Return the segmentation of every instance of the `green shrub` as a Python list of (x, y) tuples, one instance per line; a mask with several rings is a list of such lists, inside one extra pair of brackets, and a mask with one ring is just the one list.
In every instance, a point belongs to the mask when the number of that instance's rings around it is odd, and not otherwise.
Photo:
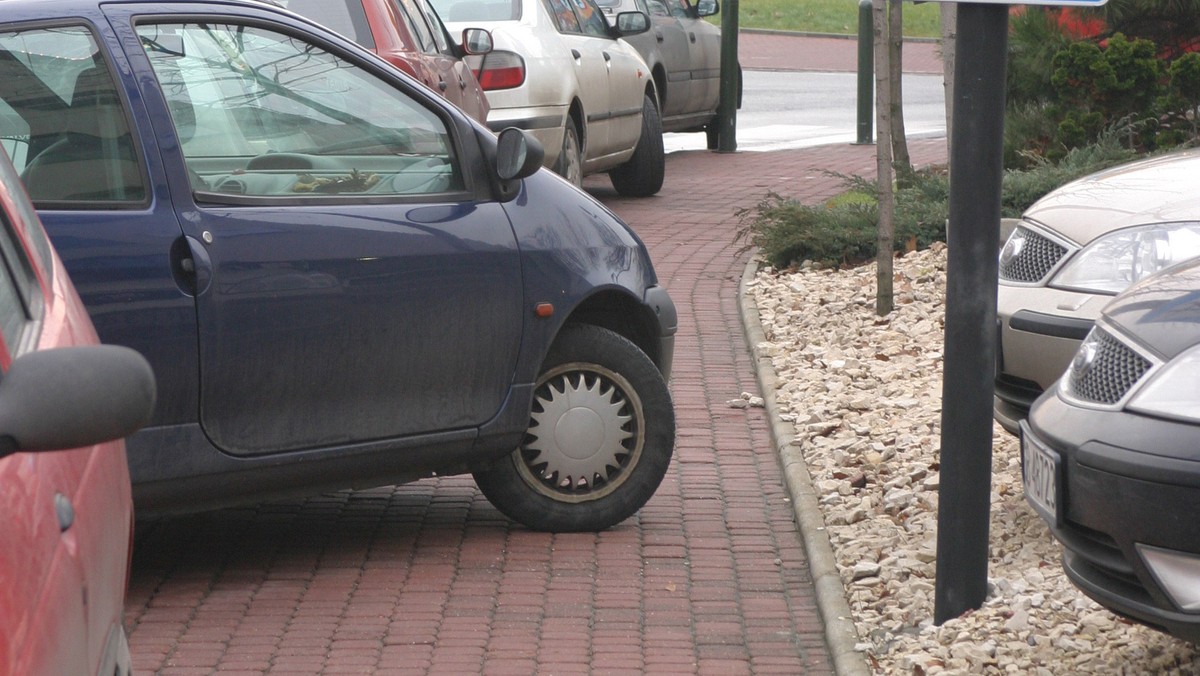
[[(738, 236), (759, 249), (768, 262), (777, 269), (786, 269), (808, 260), (824, 266), (855, 265), (875, 258), (878, 213), (875, 182), (860, 176), (836, 175), (844, 180), (847, 191), (820, 205), (808, 206), (770, 191), (757, 205), (737, 212), (741, 226)], [(1001, 208), (1003, 217), (1017, 217), (1034, 202), (1050, 191), (1077, 178), (1134, 159), (1138, 154), (1121, 144), (1121, 135), (1130, 133), (1127, 127), (1117, 127), (1103, 132), (1098, 141), (1066, 152), (1058, 162), (1036, 157), (1027, 169), (1006, 171), (1003, 178)], [(912, 247), (925, 248), (935, 241), (945, 241), (945, 226), (949, 213), (949, 178), (945, 170), (935, 169), (915, 171), (895, 193), (894, 239), (897, 252)]]

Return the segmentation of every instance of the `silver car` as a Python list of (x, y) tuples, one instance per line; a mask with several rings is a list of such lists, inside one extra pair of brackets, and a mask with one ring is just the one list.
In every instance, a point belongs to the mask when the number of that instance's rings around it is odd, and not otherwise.
[(719, 13), (718, 0), (700, 0), (695, 4), (687, 0), (595, 0), (606, 14), (612, 16), (624, 11), (641, 11), (651, 16), (651, 31), (623, 38), (637, 49), (651, 69), (659, 95), (664, 130), (670, 132), (708, 131), (711, 139), (715, 141), (716, 121), (720, 90), (721, 50), (721, 30), (703, 18)]
[(1051, 192), (1028, 209), (1002, 249), (1000, 256), (998, 306), (1000, 343), (993, 416), (1007, 430), (1015, 434), (1034, 400), (1063, 374), (1106, 303), (1137, 280), (1181, 261), (1200, 255), (1200, 150), (1188, 150), (1134, 162), (1090, 175)]
[(610, 24), (593, 0), (433, 0), (433, 4), (453, 35), (461, 35), (466, 28), (483, 28), (491, 32), (494, 49), (472, 64), (491, 106), (486, 124), (495, 132), (511, 126), (528, 130), (545, 146), (544, 164), (578, 186), (586, 174), (608, 172), (618, 193), (629, 196), (649, 196), (661, 189), (665, 166), (658, 93), (646, 63), (633, 47), (619, 38), (649, 31), (649, 17), (636, 11), (616, 14)]

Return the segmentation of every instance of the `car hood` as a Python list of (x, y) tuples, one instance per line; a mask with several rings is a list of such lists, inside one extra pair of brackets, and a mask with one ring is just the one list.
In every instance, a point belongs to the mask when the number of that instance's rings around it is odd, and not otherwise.
[(1167, 361), (1200, 341), (1200, 259), (1192, 259), (1147, 278), (1122, 293), (1106, 306), (1103, 313), (1107, 319)]
[(1146, 224), (1200, 219), (1200, 149), (1192, 149), (1118, 166), (1077, 180), (1052, 191), (1029, 208), (1023, 217), (1049, 227), (1057, 233), (1081, 245), (1085, 245), (1097, 237), (1117, 229)]

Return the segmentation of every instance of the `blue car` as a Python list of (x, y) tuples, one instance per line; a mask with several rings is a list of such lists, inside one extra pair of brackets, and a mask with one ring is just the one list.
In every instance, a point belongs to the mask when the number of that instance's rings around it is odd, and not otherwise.
[(677, 315), (640, 239), (605, 206), (540, 167), (542, 148), (524, 131), (509, 128), (497, 137), (418, 82), (346, 39), (273, 5), (239, 1), (150, 3), (89, 0), (0, 0), (0, 134), (104, 341), (133, 347), (148, 359), (157, 377), (158, 405), (149, 425), (126, 442), (139, 515), (195, 511), (283, 496), (399, 483), (437, 474), (470, 473), (496, 508), (532, 529), (562, 531), (602, 529), (626, 519), (649, 500), (669, 466), (674, 444), (674, 413), (667, 384)]

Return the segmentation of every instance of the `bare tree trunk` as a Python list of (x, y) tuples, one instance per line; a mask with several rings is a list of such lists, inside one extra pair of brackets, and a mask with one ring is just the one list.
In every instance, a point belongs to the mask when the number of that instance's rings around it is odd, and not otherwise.
[(941, 33), (942, 33), (941, 54), (943, 63), (947, 145), (952, 137), (952, 127), (954, 100), (954, 66), (956, 50), (957, 28), (957, 3), (940, 3)]
[(878, 316), (887, 316), (894, 309), (893, 286), (894, 199), (893, 186), (892, 141), (893, 136), (890, 86), (889, 53), (887, 46), (888, 23), (887, 0), (872, 0), (872, 13), (874, 29), (876, 96), (878, 195), (877, 259), (877, 287), (876, 310)]
[(906, 181), (912, 170), (906, 135), (903, 112), (902, 79), (902, 53), (903, 39), (902, 8), (903, 4), (901, 0), (888, 0), (888, 46), (890, 89), (889, 104), (891, 108), (891, 136), (893, 151), (893, 164), (902, 181)]

